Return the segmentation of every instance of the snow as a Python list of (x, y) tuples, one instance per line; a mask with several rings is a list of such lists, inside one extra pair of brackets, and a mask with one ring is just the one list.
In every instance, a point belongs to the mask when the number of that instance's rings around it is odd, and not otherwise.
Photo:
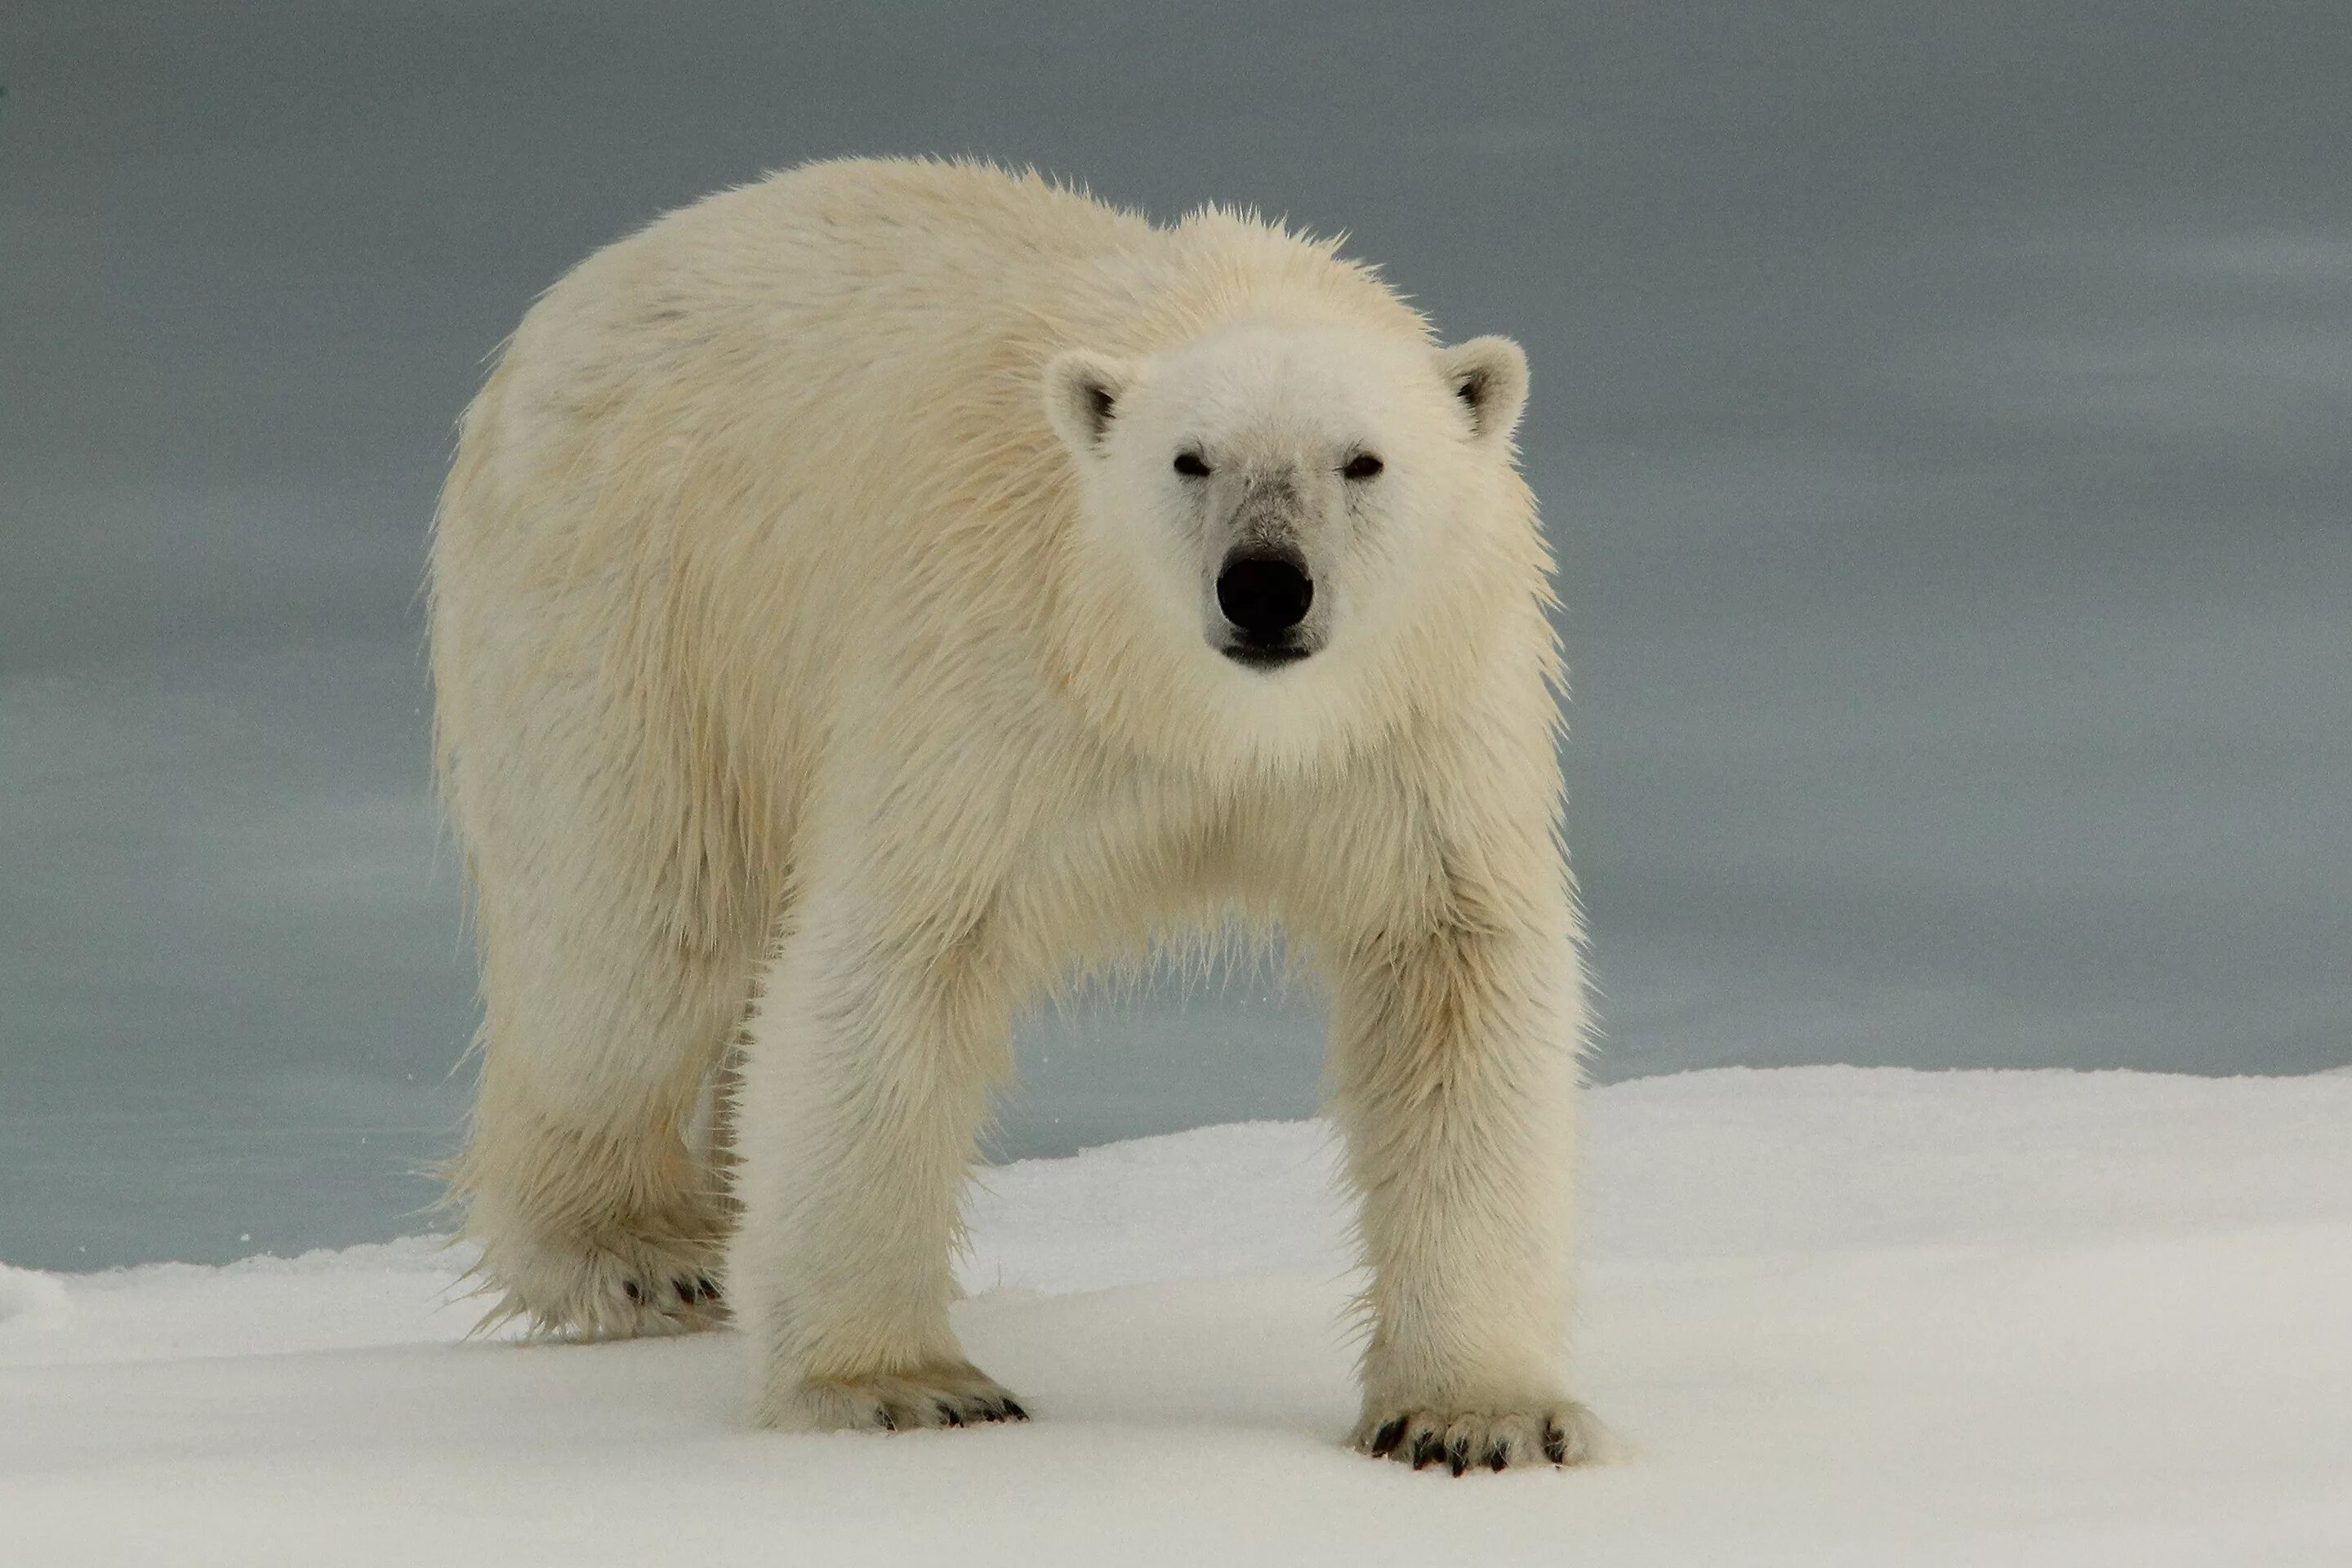
[(730, 1336), (589, 1347), (461, 1342), (479, 1304), (454, 1299), (464, 1256), (430, 1238), (213, 1268), (169, 1265), (75, 1277), (0, 1268), (0, 1562), (101, 1563), (2347, 1563), (2352, 1544), (2352, 1077), (2205, 1080), (2149, 1075), (1811, 1069), (1702, 1072), (1615, 1085), (1592, 1095), (1579, 1384), (1628, 1450), (1602, 1469), (1449, 1478), (1364, 1460), (1338, 1446), (1353, 1409), (1341, 1306), (1351, 1286), (1326, 1132), (1313, 1124), (1251, 1123), (1138, 1142), (988, 1172), (957, 1323), (976, 1360), (1020, 1392), (1037, 1418), (1026, 1426), (884, 1436), (759, 1435), (743, 1427), (740, 1348)]

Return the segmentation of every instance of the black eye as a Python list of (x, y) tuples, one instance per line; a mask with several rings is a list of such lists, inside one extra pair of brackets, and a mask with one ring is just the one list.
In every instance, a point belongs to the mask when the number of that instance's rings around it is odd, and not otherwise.
[(1173, 468), (1178, 474), (1190, 478), (1202, 478), (1210, 476), (1211, 468), (1200, 454), (1191, 451), (1178, 453), (1173, 461)]
[(1355, 457), (1340, 470), (1345, 478), (1350, 480), (1365, 480), (1375, 477), (1382, 472), (1384, 466), (1380, 458), (1365, 452)]

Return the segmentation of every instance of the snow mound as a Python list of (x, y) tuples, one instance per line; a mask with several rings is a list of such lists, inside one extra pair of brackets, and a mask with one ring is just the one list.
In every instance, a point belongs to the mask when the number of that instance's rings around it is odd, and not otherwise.
[(1326, 1131), (1302, 1123), (1220, 1127), (988, 1172), (956, 1321), (976, 1360), (1021, 1393), (1037, 1419), (1023, 1427), (859, 1437), (757, 1434), (743, 1428), (743, 1349), (731, 1336), (577, 1348), (461, 1342), (478, 1314), (457, 1279), (468, 1259), (433, 1237), (210, 1269), (173, 1265), (75, 1277), (0, 1268), (0, 1558), (89, 1563), (564, 1563), (658, 1561), (1297, 1563), (1475, 1559), (1509, 1563), (2325, 1563), (2352, 1556), (2352, 1078), (2205, 1080), (2128, 1074), (1949, 1073), (1825, 1068), (1697, 1073), (1614, 1086), (1593, 1095), (1580, 1385), (1632, 1450), (1599, 1470), (1444, 1479), (1360, 1459), (1338, 1447), (1353, 1412), (1344, 1304), (1353, 1286)]
[(75, 1310), (64, 1282), (56, 1276), (0, 1264), (0, 1345), (32, 1334), (54, 1334), (68, 1329), (75, 1321)]

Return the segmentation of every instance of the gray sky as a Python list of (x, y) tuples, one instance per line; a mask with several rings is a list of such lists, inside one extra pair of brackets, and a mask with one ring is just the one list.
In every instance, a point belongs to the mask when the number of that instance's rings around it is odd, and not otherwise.
[[(433, 491), (482, 356), (572, 260), (672, 205), (777, 165), (843, 152), (971, 152), (1043, 166), (1164, 216), (1213, 197), (1344, 230), (1454, 336), (1511, 331), (1535, 363), (1526, 459), (1563, 556), (1573, 704), (1571, 838), (1594, 919), (1607, 1078), (1709, 1064), (1822, 1061), (2290, 1072), (2352, 1062), (2352, 13), (2338, 4), (1267, 5), (152, 5), (14, 0), (0, 20), (0, 1259), (59, 1268), (352, 1240), (403, 1229), (461, 1107), (472, 973), (428, 797), (417, 585)], [(1217, 995), (1081, 1009), (1028, 1029), (1002, 1145), (1023, 1152), (1313, 1105), (1318, 1044), (1311, 1007), (1240, 982)]]

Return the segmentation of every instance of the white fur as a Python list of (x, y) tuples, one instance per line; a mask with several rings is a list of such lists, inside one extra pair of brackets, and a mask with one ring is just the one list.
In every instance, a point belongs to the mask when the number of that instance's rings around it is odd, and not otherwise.
[[(966, 1363), (947, 1321), (961, 1193), (1016, 1007), (1076, 973), (1229, 920), (1286, 931), (1331, 994), (1330, 1079), (1372, 1276), (1360, 1444), (1472, 1463), (1582, 1456), (1592, 1434), (1561, 1382), (1579, 1049), (1585, 1030), (1577, 916), (1560, 842), (1548, 555), (1511, 454), (1526, 364), (1504, 339), (1438, 348), (1420, 318), (1331, 246), (1214, 209), (1165, 229), (1035, 179), (969, 164), (858, 161), (812, 165), (709, 198), (589, 258), (531, 310), (467, 416), (434, 546), (433, 640), (445, 792), (477, 886), (487, 1015), (481, 1098), (454, 1184), (505, 1307), (552, 1332), (596, 1336), (699, 1326), (718, 1312), (696, 1282), (719, 1276), (754, 1355), (759, 1419), (783, 1426), (920, 1425), (1007, 1415), (1004, 1394)], [(1240, 668), (1211, 646), (1216, 564), (1244, 525), (1281, 528), (1313, 570), (1316, 655), (1272, 672)], [(708, 1135), (707, 1084), (740, 1070), (731, 1126)], [(1171, 471), (1188, 444), (1213, 465), (1206, 479)], [(1360, 482), (1339, 469), (1366, 450), (1385, 468)]]

